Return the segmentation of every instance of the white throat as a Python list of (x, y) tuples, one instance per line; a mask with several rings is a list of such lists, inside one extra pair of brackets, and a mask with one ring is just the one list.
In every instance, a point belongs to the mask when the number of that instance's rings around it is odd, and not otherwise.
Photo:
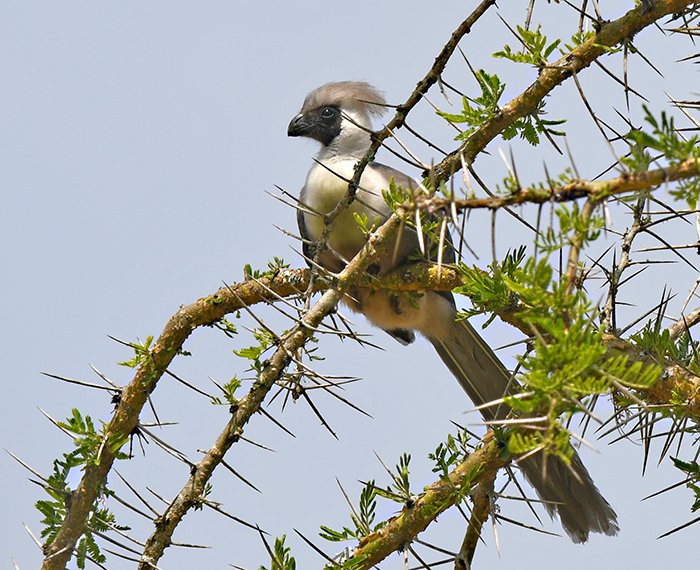
[(343, 116), (340, 134), (334, 138), (328, 146), (322, 148), (317, 158), (322, 162), (328, 159), (354, 159), (359, 160), (366, 154), (371, 142), (370, 135), (368, 131), (371, 127), (370, 121), (366, 113), (346, 109), (342, 110)]

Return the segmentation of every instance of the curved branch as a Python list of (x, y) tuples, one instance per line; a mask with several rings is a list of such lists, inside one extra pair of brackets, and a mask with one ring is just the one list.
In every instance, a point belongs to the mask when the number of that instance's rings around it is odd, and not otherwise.
[(362, 563), (352, 567), (361, 570), (368, 569), (377, 564), (393, 552), (408, 544), (434, 520), (443, 512), (454, 504), (457, 492), (464, 497), (465, 491), (464, 486), (472, 488), (478, 484), (484, 484), (488, 486), (495, 477), (496, 472), (509, 462), (502, 457), (502, 450), (493, 439), (493, 435), (490, 431), (484, 439), (483, 446), (468, 456), (466, 460), (454, 469), (449, 475), (449, 482), (441, 480), (434, 483), (409, 507), (405, 506), (400, 514), (392, 518), (382, 528), (361, 540), (352, 557), (362, 559)]
[[(242, 429), (291, 360), (291, 355), (307, 340), (324, 317), (331, 312), (357, 277), (363, 274), (372, 261), (390, 241), (398, 230), (400, 217), (394, 215), (370, 237), (366, 246), (338, 276), (336, 286), (326, 291), (321, 298), (286, 336), (271, 358), (267, 361), (258, 381), (242, 400), (217, 444), (196, 467), (195, 472), (179, 497), (180, 501), (162, 516), (152, 538), (153, 547), (145, 559), (154, 564), (170, 541), (172, 532), (184, 513), (199, 499), (204, 485), (227, 449), (240, 435)], [(214, 323), (230, 312), (240, 309), (243, 305), (234, 290), (228, 295), (221, 290), (214, 295), (200, 300), (179, 310), (170, 320), (131, 382), (124, 388), (120, 401), (105, 433), (104, 442), (121, 441), (136, 429), (142, 408), (161, 377), (192, 331), (200, 326)], [(72, 550), (82, 534), (93, 506), (105, 485), (117, 451), (112, 445), (102, 444), (95, 464), (88, 465), (80, 482), (67, 504), (67, 512), (60, 530), (51, 544), (46, 547), (42, 570), (54, 570), (64, 568), (72, 554)], [(262, 300), (265, 296), (264, 288), (256, 282), (246, 282), (239, 287), (245, 298)], [(299, 283), (282, 279), (281, 288), (291, 293), (297, 293)], [(144, 562), (142, 568), (152, 568), (151, 564)]]
[(696, 158), (688, 158), (679, 164), (655, 169), (644, 172), (626, 172), (615, 178), (602, 181), (575, 180), (567, 184), (549, 189), (529, 187), (523, 188), (511, 194), (476, 198), (455, 199), (418, 195), (415, 200), (419, 207), (432, 211), (450, 207), (453, 202), (457, 209), (497, 209), (526, 203), (539, 204), (550, 202), (567, 202), (587, 197), (597, 202), (607, 197), (656, 187), (666, 183), (693, 178), (700, 176), (700, 160)]
[[(246, 303), (271, 297), (258, 283), (246, 282), (236, 287), (236, 296), (222, 290), (179, 310), (170, 320), (131, 382), (126, 386), (105, 434), (105, 444), (100, 449), (96, 463), (86, 466), (82, 479), (68, 501), (65, 519), (55, 539), (45, 548), (44, 570), (64, 568), (84, 530), (87, 519), (107, 480), (117, 449), (106, 443), (121, 441), (136, 429), (141, 411), (160, 378), (193, 330), (200, 326), (214, 323), (228, 313), (239, 309)], [(240, 402), (226, 428), (208, 454), (197, 466), (191, 479), (162, 518), (149, 543), (149, 559), (156, 562), (169, 542), (173, 530), (187, 509), (200, 498), (204, 484), (229, 447), (239, 436), (243, 427), (257, 409), (267, 393), (289, 363), (294, 350), (303, 345), (313, 330), (336, 305), (346, 290), (364, 271), (399, 227), (398, 216), (393, 216), (370, 239), (368, 245), (339, 276), (333, 289), (329, 289), (307, 314), (284, 338), (265, 366), (258, 382)], [(537, 81), (520, 96), (502, 108), (502, 113), (484, 126), (435, 167), (435, 178), (439, 183), (461, 168), (462, 156), (470, 163), (486, 144), (516, 120), (532, 112), (540, 100), (575, 71), (582, 70), (605, 51), (601, 46), (616, 45), (667, 14), (680, 11), (691, 2), (678, 0), (659, 0), (651, 5), (645, 2), (618, 20), (603, 25), (596, 36), (541, 72)], [(460, 37), (469, 31), (472, 24), (494, 1), (485, 0), (473, 14), (450, 41), (454, 44), (436, 62), (430, 73), (404, 106), (399, 107), (394, 120), (402, 124), (401, 112), (405, 115), (429, 86), (435, 82)], [(389, 132), (381, 132), (373, 138), (372, 149), (358, 166), (350, 188), (356, 187), (362, 170)], [(309, 280), (279, 282), (273, 278), (278, 294), (297, 294)], [(362, 547), (373, 556), (385, 548), (367, 543)], [(338, 207), (345, 207), (353, 200), (352, 189)], [(493, 444), (484, 449), (492, 450), (494, 466), (499, 461)], [(448, 272), (443, 268), (438, 280), (442, 281)], [(295, 272), (296, 276), (307, 277), (307, 272)], [(481, 451), (472, 455), (478, 463)], [(692, 167), (697, 174), (697, 163)]]
[(461, 144), (459, 148), (452, 152), (433, 168), (432, 175), (437, 185), (448, 180), (453, 174), (461, 170), (463, 158), (469, 165), (487, 145), (505, 129), (519, 119), (528, 116), (536, 110), (538, 104), (556, 87), (570, 77), (588, 66), (605, 53), (605, 47), (612, 47), (632, 37), (664, 16), (681, 12), (688, 6), (695, 3), (691, 0), (659, 0), (652, 2), (640, 2), (638, 6), (613, 22), (600, 22), (598, 31), (594, 37), (581, 44), (557, 61), (543, 68), (538, 78), (520, 95), (501, 107), (501, 113), (486, 123)]
[(293, 355), (303, 345), (323, 319), (335, 308), (347, 290), (391, 240), (398, 230), (399, 216), (393, 216), (370, 238), (367, 245), (339, 275), (336, 287), (327, 290), (302, 319), (282, 340), (275, 352), (264, 364), (263, 369), (250, 391), (233, 407), (230, 421), (201, 461), (196, 465), (188, 482), (158, 521), (155, 529), (144, 549), (140, 570), (149, 570), (161, 557), (165, 549), (170, 545), (172, 534), (184, 515), (199, 502), (204, 492), (206, 484), (228, 450), (241, 436), (243, 429), (254, 413), (258, 411), (266, 395), (290, 363)]
[[(337, 288), (327, 290), (304, 318), (285, 338), (267, 363), (259, 381), (232, 411), (231, 419), (205, 457), (197, 464), (192, 476), (173, 503), (159, 520), (144, 552), (143, 570), (156, 562), (170, 542), (172, 533), (184, 514), (200, 500), (204, 486), (227, 450), (240, 436), (246, 423), (257, 410), (269, 390), (289, 363), (291, 354), (304, 343), (312, 331), (335, 306), (355, 278), (361, 274), (398, 229), (398, 217), (394, 216), (370, 240), (368, 247), (339, 275)], [(233, 285), (181, 309), (172, 317), (150, 352), (150, 356), (124, 391), (106, 436), (108, 441), (118, 435), (131, 433), (138, 424), (138, 418), (147, 396), (154, 390), (160, 377), (192, 331), (200, 326), (213, 324), (226, 315), (249, 305), (297, 294), (309, 285), (310, 270), (283, 270), (274, 275)], [(78, 539), (114, 459), (111, 447), (105, 444), (101, 449), (98, 463), (87, 468), (78, 488), (73, 492), (65, 521), (59, 534), (47, 549), (43, 568), (62, 568), (70, 556), (72, 546)], [(400, 269), (380, 279), (363, 277), (360, 282), (363, 286), (380, 287), (399, 290), (453, 289), (464, 284), (460, 273), (446, 265), (438, 273), (436, 265), (416, 264)], [(662, 379), (644, 392), (643, 396), (651, 403), (669, 403), (681, 395), (688, 401), (685, 414), (700, 419), (700, 378), (678, 365), (670, 364)], [(423, 529), (433, 519), (425, 518), (426, 511), (420, 509), (394, 520), (381, 535), (388, 535), (386, 546), (371, 542), (359, 546), (370, 553), (370, 560), (377, 560), (384, 556), (397, 544)], [(500, 468), (504, 463), (496, 451), (482, 450), (470, 456), (463, 468), (481, 466), (488, 471)], [(610, 334), (603, 339), (610, 350), (631, 355), (632, 359), (653, 363), (652, 358), (629, 343)], [(499, 312), (499, 317), (528, 333), (530, 328), (519, 320), (515, 308)], [(445, 496), (436, 482), (427, 500), (429, 505), (438, 504)], [(319, 290), (327, 285), (318, 283)]]

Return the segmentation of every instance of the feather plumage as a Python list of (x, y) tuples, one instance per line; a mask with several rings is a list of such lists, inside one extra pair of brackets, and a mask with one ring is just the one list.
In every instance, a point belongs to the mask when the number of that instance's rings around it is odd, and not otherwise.
[[(313, 213), (299, 210), (298, 218), (301, 235), (310, 242), (317, 240), (325, 227), (323, 215), (331, 211), (347, 192), (347, 181), (352, 178), (356, 162), (367, 152), (370, 142), (371, 117), (381, 115), (385, 109), (384, 96), (367, 82), (345, 81), (325, 84), (308, 95), (299, 114), (290, 123), (288, 135), (311, 137), (323, 144), (317, 162), (310, 170), (300, 197)], [(381, 291), (353, 288), (344, 301), (352, 310), (362, 313), (376, 326), (380, 327), (404, 344), (412, 342), (416, 330), (428, 339), (476, 406), (500, 399), (509, 390), (510, 374), (490, 348), (467, 321), (458, 321), (452, 293), (428, 291), (418, 298), (401, 292)], [(564, 528), (574, 542), (585, 542), (590, 532), (614, 535), (618, 530), (615, 513), (597, 489), (581, 460), (574, 451), (571, 466), (565, 465), (559, 458), (540, 454), (521, 461), (520, 466), (551, 514), (558, 513)], [(315, 260), (329, 271), (338, 272), (364, 245), (366, 237), (358, 227), (354, 214), (365, 215), (371, 220), (377, 217), (381, 223), (392, 214), (381, 193), (388, 188), (391, 179), (404, 188), (415, 188), (419, 185), (405, 174), (372, 161), (366, 168), (361, 178), (355, 199), (339, 217), (327, 240), (329, 248)], [(390, 247), (377, 259), (368, 272), (380, 276), (407, 262), (409, 257), (420, 252), (418, 236), (415, 229), (406, 226), (395, 249)], [(509, 410), (504, 404), (497, 409), (483, 408), (482, 414), (486, 420), (505, 417)], [(449, 247), (444, 252), (443, 263), (454, 262), (454, 253)]]

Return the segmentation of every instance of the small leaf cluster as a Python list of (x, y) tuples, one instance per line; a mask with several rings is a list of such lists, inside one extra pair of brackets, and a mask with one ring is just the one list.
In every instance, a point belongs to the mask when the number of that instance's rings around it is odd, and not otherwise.
[(263, 364), (261, 357), (270, 347), (276, 345), (276, 338), (267, 328), (257, 329), (253, 332), (255, 340), (258, 341), (258, 344), (238, 350), (233, 350), (234, 354), (251, 362), (251, 368), (259, 373), (262, 372)]
[[(641, 130), (634, 130), (626, 135), (630, 154), (621, 160), (627, 167), (636, 172), (643, 172), (648, 170), (653, 159), (648, 151), (653, 150), (659, 152), (668, 162), (670, 166), (675, 166), (690, 158), (700, 158), (700, 140), (697, 135), (685, 140), (680, 137), (674, 123), (673, 117), (667, 116), (665, 112), (661, 113), (660, 119), (655, 118), (647, 107), (643, 106), (645, 113), (645, 121), (651, 126), (651, 132)], [(696, 209), (698, 202), (698, 197), (700, 193), (700, 180), (696, 178), (679, 181), (676, 187), (670, 190), (670, 194), (678, 200), (687, 202), (690, 209)]]
[(211, 482), (207, 482), (204, 487), (202, 492), (196, 499), (194, 503), (194, 511), (201, 511), (205, 504), (209, 503), (207, 497), (209, 497), (213, 491), (213, 486)]
[(482, 94), (473, 100), (474, 106), (466, 96), (463, 97), (463, 111), (459, 114), (451, 114), (440, 111), (436, 113), (451, 123), (465, 124), (467, 128), (457, 136), (454, 140), (463, 140), (467, 138), (488, 121), (500, 114), (498, 102), (506, 87), (496, 75), (491, 75), (482, 70), (474, 72)]
[(453, 292), (468, 295), (473, 303), (473, 308), (459, 313), (461, 318), (467, 318), (477, 314), (491, 313), (484, 327), (491, 323), (499, 312), (507, 308), (517, 306), (519, 302), (517, 294), (513, 292), (504, 278), (508, 275), (512, 277), (527, 255), (525, 246), (521, 246), (516, 250), (508, 252), (502, 263), (494, 261), (489, 267), (489, 271), (484, 271), (475, 266), (470, 267), (463, 263), (457, 264), (457, 269), (463, 277), (464, 285), (454, 289)]
[[(284, 535), (280, 538), (276, 538), (274, 548), (274, 556), (271, 560), (270, 570), (296, 570), (296, 562), (294, 558), (291, 554), (291, 548), (286, 546), (285, 545), (286, 535)], [(261, 565), (258, 570), (268, 570), (265, 566)]]
[(549, 120), (542, 117), (546, 115), (545, 106), (545, 101), (541, 100), (534, 111), (524, 117), (518, 119), (503, 130), (502, 134), (503, 140), (509, 140), (518, 135), (534, 146), (540, 145), (540, 134), (544, 134), (552, 136), (565, 136), (565, 131), (553, 130), (553, 126), (561, 125), (565, 123), (566, 119)]
[[(691, 336), (687, 334), (680, 335), (677, 339), (672, 338), (668, 329), (662, 326), (661, 319), (657, 318), (648, 322), (639, 332), (630, 336), (630, 341), (634, 343), (637, 347), (662, 361), (667, 360), (677, 363), (695, 375), (700, 375), (700, 366), (698, 362), (698, 342), (693, 340)], [(669, 402), (674, 408), (662, 408), (659, 413), (665, 415), (682, 416), (686, 414), (689, 403), (688, 398), (681, 386), (676, 386), (673, 390)], [(657, 367), (660, 376), (662, 372), (661, 367)]]
[[(57, 422), (57, 426), (67, 431), (76, 435), (74, 439), (74, 444), (76, 448), (70, 455), (81, 464), (85, 466), (96, 464), (99, 450), (103, 443), (107, 426), (104, 422), (101, 422), (102, 428), (98, 433), (90, 416), (83, 417), (78, 409), (73, 409), (71, 417), (65, 422)], [(128, 459), (127, 455), (118, 451), (128, 438), (120, 435), (112, 438), (107, 444), (112, 452), (115, 454), (117, 459)]]
[[(564, 50), (560, 46), (559, 51), (562, 56), (565, 56), (577, 47), (590, 40), (596, 36), (596, 31), (592, 30), (585, 31), (581, 30), (571, 36), (571, 43), (563, 43)], [(610, 46), (599, 44), (592, 44), (601, 49), (609, 55), (623, 51), (623, 45), (619, 44), (618, 45)], [(597, 31), (599, 28), (598, 23), (594, 21), (593, 26)], [(629, 48), (632, 45), (627, 44)]]
[(396, 466), (396, 474), (391, 474), (393, 483), (385, 489), (378, 487), (373, 479), (366, 483), (360, 495), (359, 510), (350, 514), (355, 529), (343, 527), (342, 531), (336, 531), (326, 526), (321, 526), (321, 537), (334, 542), (353, 539), (360, 539), (377, 531), (385, 525), (385, 521), (374, 524), (375, 516), (376, 500), (378, 496), (397, 502), (409, 505), (413, 504), (414, 498), (410, 489), (409, 474), (410, 454), (405, 453), (399, 458), (399, 462)]
[(577, 202), (573, 202), (571, 205), (561, 204), (556, 207), (555, 212), (558, 222), (558, 228), (548, 227), (546, 231), (541, 232), (538, 246), (545, 254), (551, 254), (563, 248), (580, 242), (582, 246), (597, 239), (605, 222), (602, 215), (596, 215), (586, 216), (582, 215)]
[(677, 339), (672, 338), (668, 329), (663, 327), (659, 319), (652, 319), (639, 332), (630, 336), (630, 340), (640, 348), (663, 359), (667, 359), (680, 364), (697, 374), (700, 373), (700, 368), (696, 359), (698, 344), (688, 334), (683, 334)]
[[(416, 228), (415, 218), (407, 213), (414, 212), (417, 207), (416, 196), (410, 191), (396, 185), (394, 178), (391, 177), (388, 190), (382, 190), (382, 194), (385, 201), (392, 212), (403, 215), (405, 224), (410, 227)], [(436, 241), (435, 229), (439, 227), (440, 223), (437, 216), (420, 211), (421, 223), (421, 228), (425, 237), (431, 242)], [(427, 192), (432, 194), (429, 180), (427, 177), (423, 182), (423, 187)], [(416, 255), (418, 259), (425, 260), (421, 253), (419, 251)], [(444, 182), (440, 187), (440, 191), (445, 188)], [(426, 193), (421, 189), (421, 193)]]
[(411, 459), (411, 455), (405, 452), (399, 459), (399, 463), (396, 467), (396, 474), (393, 478), (393, 483), (391, 486), (400, 500), (407, 501), (411, 499), (412, 495), (410, 490), (409, 475), (409, 466)]
[(224, 333), (227, 337), (231, 338), (238, 333), (235, 325), (229, 321), (224, 316), (218, 321), (213, 323), (209, 326), (218, 329)]
[(376, 497), (381, 493), (375, 485), (374, 479), (366, 483), (360, 495), (359, 510), (357, 514), (351, 513), (351, 518), (354, 528), (343, 527), (342, 531), (336, 531), (326, 526), (321, 525), (321, 532), (318, 534), (323, 538), (329, 541), (335, 542), (353, 539), (360, 539), (365, 537), (380, 529), (385, 524), (384, 520), (374, 525), (376, 502)]
[(268, 267), (267, 270), (253, 270), (250, 264), (246, 264), (244, 267), (244, 276), (246, 280), (253, 278), (254, 279), (269, 278), (274, 279), (279, 272), (290, 267), (290, 264), (287, 263), (282, 259), (275, 256), (272, 260), (267, 263)]
[[(451, 123), (467, 125), (465, 129), (455, 137), (455, 140), (465, 140), (486, 123), (500, 114), (500, 108), (498, 104), (506, 86), (497, 75), (491, 75), (483, 70), (478, 70), (475, 74), (481, 90), (482, 94), (471, 102), (469, 98), (463, 96), (463, 111), (459, 114), (452, 114), (439, 111), (436, 113)], [(539, 144), (540, 140), (539, 135), (545, 133), (549, 135), (562, 136), (564, 132), (553, 130), (552, 126), (563, 124), (566, 120), (547, 120), (542, 117), (546, 114), (544, 99), (538, 103), (536, 109), (529, 115), (519, 118), (503, 129), (501, 134), (504, 140), (512, 140), (517, 134), (534, 146)]]
[[(563, 44), (566, 51), (569, 52), (573, 51), (575, 48), (584, 43), (595, 36), (595, 32), (592, 30), (587, 31), (581, 31), (571, 36), (571, 44)], [(560, 48), (560, 52), (564, 56), (566, 52)]]
[(429, 454), (428, 458), (435, 462), (435, 466), (431, 469), (435, 473), (439, 473), (442, 480), (445, 480), (448, 476), (450, 471), (457, 465), (465, 460), (469, 454), (468, 444), (470, 437), (466, 429), (461, 429), (456, 436), (449, 434), (446, 443), (440, 443), (434, 452)]
[[(46, 545), (51, 544), (61, 528), (72, 493), (68, 483), (72, 470), (79, 467), (83, 469), (89, 465), (95, 464), (100, 446), (104, 440), (104, 423), (102, 433), (98, 433), (91, 418), (87, 415), (84, 419), (78, 410), (74, 409), (70, 418), (65, 422), (57, 422), (58, 426), (77, 435), (74, 439), (75, 449), (69, 453), (63, 454), (63, 458), (54, 460), (52, 474), (48, 477), (45, 489), (50, 499), (36, 501), (36, 507), (44, 517), (41, 522), (44, 526), (40, 535), (46, 539)], [(99, 563), (104, 563), (106, 559), (99, 549), (92, 531), (105, 532), (112, 528), (128, 531), (128, 527), (116, 525), (114, 515), (105, 507), (100, 507), (94, 504), (83, 534), (76, 546), (76, 563), (80, 569), (85, 568), (85, 561), (89, 558)], [(124, 441), (121, 437), (119, 442), (115, 442), (111, 445), (117, 459), (128, 459), (127, 454), (117, 451)], [(105, 490), (103, 495), (110, 495), (111, 491)]]
[(382, 190), (382, 194), (385, 201), (393, 213), (397, 213), (401, 207), (405, 207), (407, 205), (411, 205), (415, 203), (414, 197), (412, 193), (400, 186), (397, 186), (393, 177), (389, 181), (389, 189)]
[(137, 342), (135, 343), (128, 343), (134, 350), (135, 353), (134, 357), (130, 360), (122, 362), (118, 362), (119, 365), (125, 366), (131, 368), (138, 368), (143, 364), (151, 361), (150, 347), (153, 341), (154, 337), (150, 334), (144, 343)]
[[(535, 343), (536, 355), (534, 359), (539, 361), (535, 367), (533, 359), (526, 359), (522, 362), (530, 372), (530, 377), (535, 372), (535, 377), (528, 380), (529, 383), (552, 384), (555, 375), (560, 374), (564, 377), (577, 377), (592, 364), (598, 362), (605, 351), (600, 342), (602, 331), (597, 330), (592, 324), (590, 304), (582, 291), (567, 292), (566, 283), (553, 277), (554, 270), (547, 257), (538, 262), (529, 257), (525, 263), (510, 275), (503, 277), (510, 289), (517, 294), (521, 302), (521, 310), (517, 315), (537, 331)], [(589, 348), (593, 349), (592, 353), (586, 354)]]
[(122, 531), (130, 530), (130, 527), (116, 524), (114, 516), (107, 508), (100, 508), (98, 507), (93, 509), (87, 521), (85, 531), (75, 547), (76, 564), (81, 570), (85, 568), (85, 563), (87, 559), (100, 563), (106, 562), (106, 557), (100, 550), (95, 540), (94, 532), (104, 533), (110, 530), (115, 529)]
[(560, 44), (562, 40), (556, 39), (548, 45), (546, 36), (541, 33), (541, 26), (538, 25), (536, 30), (528, 30), (518, 25), (517, 30), (522, 40), (523, 51), (514, 52), (509, 45), (505, 46), (503, 51), (496, 52), (492, 55), (497, 58), (504, 58), (519, 63), (525, 63), (530, 64), (540, 69), (544, 68), (548, 63), (549, 57)]
[(370, 226), (370, 221), (368, 216), (364, 213), (353, 212), (353, 215), (357, 223), (360, 230), (365, 237), (369, 237), (379, 226), (381, 222), (380, 216), (375, 216), (372, 221)]
[(609, 357), (601, 367), (593, 367), (593, 370), (597, 371), (606, 379), (613, 380), (618, 384), (628, 387), (642, 390), (648, 388), (656, 382), (660, 377), (663, 371), (661, 367), (654, 365), (645, 364), (640, 361), (631, 362), (630, 355), (625, 354)]
[(676, 468), (683, 472), (686, 478), (686, 486), (694, 492), (695, 500), (691, 508), (691, 512), (697, 512), (700, 508), (700, 486), (698, 486), (698, 482), (700, 479), (700, 466), (696, 461), (686, 462), (672, 456), (672, 460)]
[(224, 402), (220, 397), (212, 397), (211, 402), (216, 405), (223, 405), (225, 404), (232, 405), (236, 404), (238, 400), (235, 396), (235, 392), (241, 385), (241, 381), (237, 377), (233, 377), (229, 382), (220, 387), (223, 393)]
[[(470, 453), (468, 444), (470, 437), (466, 428), (462, 428), (455, 436), (449, 433), (446, 443), (440, 443), (434, 452), (427, 456), (436, 463), (432, 470), (434, 473), (438, 473), (441, 480), (449, 485), (453, 485), (448, 475), (455, 467), (466, 460)], [(473, 481), (480, 475), (480, 467), (476, 465), (459, 487), (454, 488), (453, 498), (456, 504), (459, 504), (471, 490)]]

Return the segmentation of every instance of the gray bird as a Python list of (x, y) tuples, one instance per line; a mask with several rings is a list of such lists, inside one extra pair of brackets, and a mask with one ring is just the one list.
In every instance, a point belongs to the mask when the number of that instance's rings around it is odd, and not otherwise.
[[(322, 144), (317, 160), (308, 172), (299, 200), (306, 208), (298, 209), (298, 223), (307, 257), (312, 257), (311, 244), (319, 238), (325, 226), (322, 215), (330, 213), (345, 194), (356, 164), (366, 153), (370, 144), (371, 117), (381, 115), (386, 107), (382, 94), (366, 82), (345, 81), (325, 84), (307, 95), (300, 112), (289, 124), (288, 135), (309, 137)], [(403, 344), (410, 344), (415, 339), (414, 330), (426, 337), (476, 406), (501, 399), (509, 386), (510, 374), (491, 349), (466, 320), (457, 321), (455, 302), (451, 293), (429, 291), (417, 298), (401, 292), (384, 291), (374, 292), (354, 287), (343, 301), (351, 310), (364, 314), (371, 323), (387, 332)], [(520, 461), (519, 466), (542, 500), (550, 515), (558, 514), (563, 527), (574, 542), (585, 542), (591, 532), (615, 535), (618, 531), (616, 514), (597, 489), (576, 452), (569, 467), (553, 455), (546, 457), (540, 453)], [(331, 272), (338, 272), (356, 255), (367, 241), (353, 213), (364, 214), (371, 220), (386, 220), (392, 213), (381, 192), (388, 189), (390, 180), (407, 190), (417, 188), (417, 182), (400, 171), (372, 161), (363, 172), (355, 200), (338, 218), (329, 236), (328, 247), (315, 261)], [(406, 227), (397, 239), (397, 247), (387, 247), (367, 272), (381, 276), (421, 254), (416, 230)], [(496, 409), (489, 407), (480, 410), (486, 421), (504, 417), (509, 412), (504, 405)], [(446, 264), (454, 261), (453, 248), (446, 247), (442, 258)]]

